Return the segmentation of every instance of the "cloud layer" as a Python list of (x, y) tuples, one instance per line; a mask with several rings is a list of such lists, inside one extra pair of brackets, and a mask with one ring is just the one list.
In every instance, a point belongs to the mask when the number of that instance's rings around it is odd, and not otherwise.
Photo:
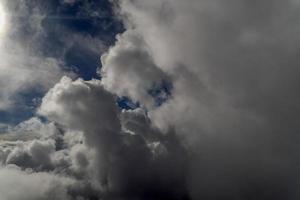
[[(299, 80), (298, 53), (299, 41), (299, 2), (294, 0), (282, 1), (231, 0), (226, 3), (220, 0), (186, 0), (147, 0), (125, 1), (115, 1), (115, 12), (125, 25), (126, 31), (118, 35), (116, 43), (101, 57), (102, 67), (97, 70), (102, 78), (88, 81), (63, 77), (44, 97), (38, 110), (37, 116), (9, 129), (8, 133), (0, 136), (0, 161), (2, 165), (0, 172), (0, 192), (5, 200), (34, 199), (62, 199), (79, 200), (108, 199), (185, 200), (189, 199), (222, 200), (258, 199), (263, 200), (287, 199), (292, 200), (299, 198), (299, 178), (298, 174), (299, 154), (298, 120), (299, 100), (298, 90)], [(117, 98), (125, 96), (141, 106), (132, 110), (121, 110), (116, 103)], [(163, 96), (159, 105), (153, 92)], [(78, 1), (62, 1), (73, 6)], [(15, 185), (15, 191), (9, 191), (10, 185)], [(164, 81), (171, 86), (164, 88)], [(28, 195), (25, 191), (33, 191)]]
[[(117, 95), (121, 91), (134, 91), (139, 93), (126, 93), (132, 98), (137, 99), (149, 109), (149, 115), (154, 124), (163, 131), (173, 128), (192, 152), (187, 180), (191, 198), (196, 199), (279, 199), (284, 197), (290, 199), (297, 198), (298, 177), (295, 176), (298, 163), (297, 146), (299, 139), (297, 133), (299, 129), (297, 113), (299, 109), (297, 88), (299, 84), (298, 76), (299, 72), (297, 55), (299, 43), (298, 30), (299, 3), (295, 1), (275, 1), (271, 3), (266, 1), (230, 1), (225, 3), (217, 0), (209, 1), (141, 1), (119, 1), (120, 5), (119, 13), (124, 17), (127, 30), (119, 40), (119, 44), (111, 49), (110, 55), (117, 59), (126, 46), (123, 37), (129, 38), (136, 37), (138, 41), (127, 39), (131, 44), (130, 49), (150, 55), (149, 64), (140, 64), (131, 76), (141, 79), (127, 78), (127, 83), (117, 84), (120, 80), (117, 74), (126, 74), (128, 67), (113, 63), (108, 55), (101, 59), (110, 66), (101, 70), (104, 74), (119, 70), (119, 72), (103, 80), (104, 85)], [(149, 97), (145, 102), (142, 97), (149, 87), (140, 82), (155, 83), (158, 78), (167, 79), (172, 81), (172, 93), (167, 102), (157, 108), (148, 106)], [(128, 62), (143, 63), (146, 59), (136, 56)], [(161, 75), (150, 76), (158, 70)], [(148, 76), (143, 73), (144, 68), (148, 69)], [(128, 65), (134, 67), (134, 63)]]

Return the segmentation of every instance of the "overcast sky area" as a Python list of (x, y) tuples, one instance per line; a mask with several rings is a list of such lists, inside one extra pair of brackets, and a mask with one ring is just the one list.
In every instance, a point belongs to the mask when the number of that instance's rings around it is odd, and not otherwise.
[(300, 59), (300, 0), (89, 0), (0, 0), (0, 200), (300, 200), (300, 193)]

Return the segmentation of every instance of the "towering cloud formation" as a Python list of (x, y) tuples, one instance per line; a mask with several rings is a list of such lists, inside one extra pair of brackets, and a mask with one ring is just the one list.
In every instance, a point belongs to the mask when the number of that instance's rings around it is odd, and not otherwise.
[(73, 131), (82, 131), (84, 134), (84, 144), (94, 152), (92, 160), (85, 158), (85, 153), (77, 154), (75, 162), (82, 167), (88, 169), (87, 174), (99, 191), (99, 195), (109, 199), (112, 198), (123, 198), (127, 199), (136, 198), (152, 198), (156, 199), (171, 198), (181, 198), (186, 196), (184, 175), (186, 156), (185, 151), (172, 132), (163, 136), (158, 130), (151, 126), (151, 123), (142, 110), (120, 112), (116, 106), (113, 95), (103, 89), (101, 82), (95, 80), (87, 82), (80, 80), (74, 82), (70, 79), (65, 77), (52, 89), (48, 93), (44, 98), (39, 112), (49, 119), (61, 124), (67, 129)]
[[(0, 171), (0, 193), (8, 200), (26, 199), (115, 199), (184, 200), (188, 199), (223, 200), (257, 199), (261, 200), (290, 199), (299, 199), (298, 152), (299, 110), (298, 77), (300, 73), (298, 65), (299, 30), (299, 2), (295, 0), (280, 1), (214, 0), (125, 0), (116, 1), (116, 12), (126, 25), (126, 31), (118, 36), (116, 44), (101, 58), (103, 66), (98, 70), (103, 80), (82, 81), (63, 77), (44, 97), (38, 112), (46, 121), (33, 118), (10, 130), (9, 134), (1, 136), (0, 159), (3, 167)], [(117, 96), (126, 96), (140, 103), (140, 108), (128, 111), (120, 110), (115, 103)], [(156, 94), (163, 94), (158, 90), (168, 90), (163, 102), (156, 104)], [(11, 184), (17, 186), (15, 192), (4, 189)], [(34, 182), (33, 186), (24, 184), (23, 179)], [(31, 197), (24, 194), (24, 189), (32, 191)], [(163, 89), (162, 82), (170, 83), (170, 87)], [(15, 176), (21, 177), (21, 181), (16, 185)], [(76, 1), (63, 1), (71, 4)], [(41, 187), (40, 180), (46, 183)], [(11, 177), (8, 183), (5, 177)]]
[[(3, 182), (3, 185), (12, 184), (16, 181), (14, 177), (19, 175), (38, 183), (37, 177), (50, 182), (41, 188), (34, 189), (34, 185), (24, 187), (22, 182), (18, 184), (17, 192), (4, 192), (4, 197), (8, 200), (19, 200), (23, 187), (33, 191), (30, 197), (24, 194), (24, 198), (33, 199), (75, 199), (79, 198), (86, 199), (175, 199), (184, 199), (188, 197), (185, 179), (187, 174), (186, 167), (188, 156), (186, 150), (181, 144), (172, 130), (165, 134), (161, 133), (157, 128), (153, 127), (144, 110), (138, 109), (131, 111), (122, 111), (115, 105), (115, 96), (103, 88), (102, 84), (99, 80), (85, 81), (79, 79), (73, 82), (70, 78), (64, 77), (47, 93), (43, 100), (38, 113), (53, 122), (44, 123), (35, 118), (23, 123), (11, 130), (11, 133), (1, 136), (1, 163), (5, 166), (0, 171), (11, 176), (12, 182), (7, 183)], [(56, 188), (51, 185), (60, 184)], [(57, 196), (49, 196), (52, 192)], [(62, 178), (57, 178), (58, 174)]]
[[(299, 83), (298, 51), (299, 43), (298, 31), (299, 27), (299, 1), (226, 1), (215, 0), (211, 1), (180, 1), (175, 0), (153, 1), (140, 0), (138, 1), (119, 1), (119, 11), (127, 26), (127, 31), (121, 36), (117, 44), (102, 60), (105, 65), (101, 73), (108, 74), (122, 71), (125, 75), (120, 79), (116, 73), (103, 79), (103, 84), (117, 94), (121, 91), (136, 91), (126, 94), (148, 107), (151, 120), (164, 132), (172, 126), (194, 153), (191, 156), (188, 182), (190, 194), (193, 199), (263, 199), (298, 198), (297, 190), (298, 180), (297, 172), (298, 158), (298, 129), (299, 96), (297, 90)], [(171, 98), (158, 109), (147, 106), (149, 100), (143, 101), (144, 92), (148, 90), (150, 84), (145, 85), (140, 82), (154, 83), (162, 77), (169, 77), (173, 85)], [(133, 50), (149, 57), (136, 56), (128, 61), (126, 67), (118, 63), (119, 57)], [(126, 76), (129, 67), (136, 68), (124, 84), (122, 78)], [(136, 42), (129, 38), (140, 38)], [(146, 67), (148, 76), (143, 71)]]

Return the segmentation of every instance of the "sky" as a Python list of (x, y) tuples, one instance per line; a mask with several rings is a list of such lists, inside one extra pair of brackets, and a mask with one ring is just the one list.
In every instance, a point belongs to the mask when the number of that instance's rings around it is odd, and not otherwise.
[(300, 70), (299, 52), (300, 46), (300, 0), (226, 0), (90, 0), (0, 0), (0, 200), (209, 200), (296, 200), (300, 198), (299, 154)]

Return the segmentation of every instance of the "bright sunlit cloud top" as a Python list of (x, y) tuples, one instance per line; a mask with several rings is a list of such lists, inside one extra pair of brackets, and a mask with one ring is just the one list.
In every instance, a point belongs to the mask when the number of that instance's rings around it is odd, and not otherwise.
[(6, 16), (5, 9), (4, 9), (2, 4), (1, 3), (0, 1), (0, 36), (4, 36), (3, 35), (6, 31)]

